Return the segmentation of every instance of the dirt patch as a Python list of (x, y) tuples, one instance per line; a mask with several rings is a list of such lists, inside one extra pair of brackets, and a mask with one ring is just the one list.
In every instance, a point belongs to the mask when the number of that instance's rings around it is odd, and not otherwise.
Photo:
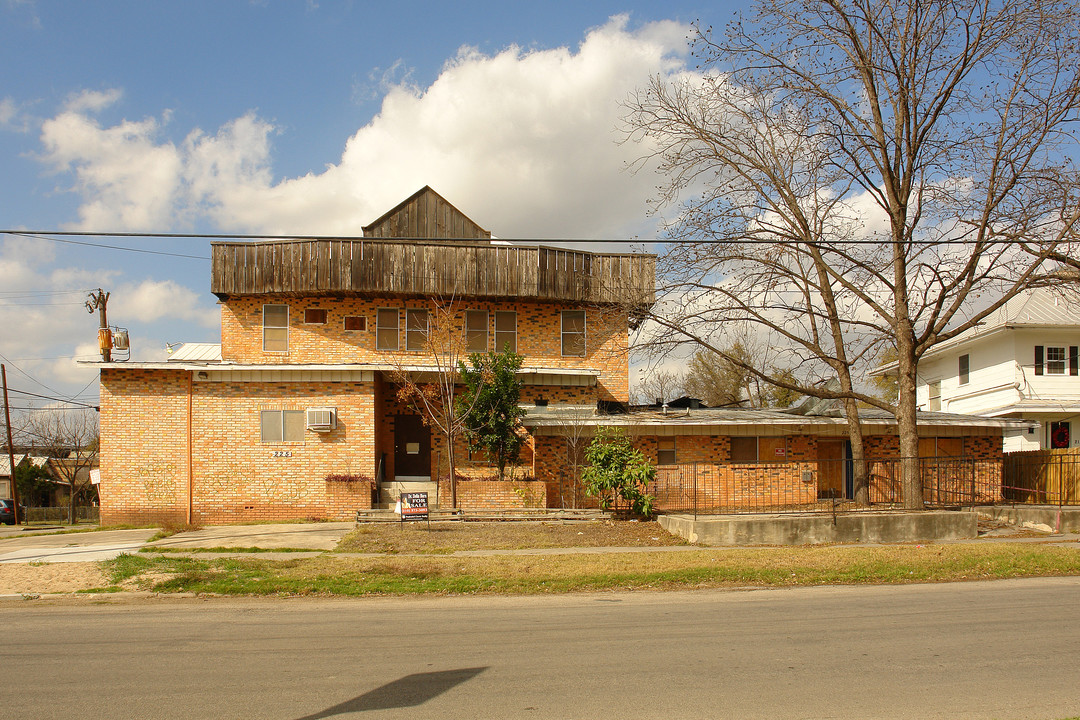
[(605, 521), (504, 522), (488, 523), (456, 522), (431, 522), (430, 527), (425, 523), (386, 523), (361, 525), (357, 530), (344, 537), (337, 548), (338, 552), (415, 554), (447, 554), (462, 550), (506, 550), (530, 548), (607, 547), (649, 547), (685, 545), (685, 540), (668, 533), (655, 522)]
[(107, 585), (108, 581), (96, 563), (44, 563), (40, 564), (20, 563), (10, 563), (0, 564), (0, 595), (63, 593), (69, 593)]

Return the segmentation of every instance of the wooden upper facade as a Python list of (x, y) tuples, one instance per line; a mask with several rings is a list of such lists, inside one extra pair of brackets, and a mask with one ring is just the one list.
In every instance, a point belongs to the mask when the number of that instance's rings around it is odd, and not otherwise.
[(364, 229), (365, 239), (314, 239), (253, 242), (223, 241), (212, 243), (212, 291), (222, 300), (237, 296), (268, 295), (298, 296), (382, 294), (449, 297), (514, 298), (647, 307), (655, 302), (655, 256), (647, 254), (603, 254), (556, 248), (491, 243), (488, 233), (431, 190), (425, 188)]

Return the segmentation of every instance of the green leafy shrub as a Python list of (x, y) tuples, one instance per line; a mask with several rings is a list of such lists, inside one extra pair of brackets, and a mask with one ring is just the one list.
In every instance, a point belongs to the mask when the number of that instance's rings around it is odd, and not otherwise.
[(607, 510), (621, 498), (631, 513), (641, 516), (651, 516), (655, 498), (647, 493), (648, 484), (655, 479), (656, 469), (618, 428), (600, 428), (585, 452), (585, 459), (588, 465), (582, 473), (582, 479), (587, 493), (598, 498), (601, 509)]

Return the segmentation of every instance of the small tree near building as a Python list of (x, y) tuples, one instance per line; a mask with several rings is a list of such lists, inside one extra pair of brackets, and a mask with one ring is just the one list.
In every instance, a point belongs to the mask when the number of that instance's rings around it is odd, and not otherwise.
[(485, 452), (490, 460), (497, 466), (499, 479), (504, 480), (506, 465), (517, 463), (523, 443), (521, 419), (526, 413), (519, 405), (521, 383), (516, 374), (522, 363), (523, 356), (511, 352), (491, 353), (485, 354), (475, 353), (470, 356), (470, 366), (459, 362), (459, 374), (466, 388), (459, 396), (460, 411), (466, 419), (464, 434), (472, 449)]
[(87, 410), (67, 410), (55, 408), (45, 408), (34, 412), (28, 417), (25, 434), (31, 438), (35, 445), (55, 460), (51, 463), (56, 479), (67, 485), (69, 492), (69, 514), (68, 521), (71, 525), (76, 522), (76, 506), (79, 499), (92, 496), (94, 490), (89, 477), (89, 472), (97, 456), (99, 437), (97, 413)]
[(630, 512), (637, 515), (648, 516), (652, 514), (654, 497), (646, 493), (649, 483), (655, 479), (656, 469), (641, 452), (633, 447), (628, 437), (619, 428), (600, 428), (585, 452), (585, 458), (588, 464), (582, 473), (582, 479), (589, 494), (598, 498), (602, 510), (609, 510), (614, 502), (617, 509), (619, 497), (625, 502)]

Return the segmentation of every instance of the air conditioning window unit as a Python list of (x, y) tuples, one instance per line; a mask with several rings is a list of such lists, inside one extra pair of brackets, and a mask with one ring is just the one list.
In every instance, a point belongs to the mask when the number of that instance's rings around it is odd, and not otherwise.
[(307, 429), (317, 432), (328, 432), (336, 428), (336, 408), (326, 407), (320, 408), (308, 408), (306, 411), (306, 423)]

